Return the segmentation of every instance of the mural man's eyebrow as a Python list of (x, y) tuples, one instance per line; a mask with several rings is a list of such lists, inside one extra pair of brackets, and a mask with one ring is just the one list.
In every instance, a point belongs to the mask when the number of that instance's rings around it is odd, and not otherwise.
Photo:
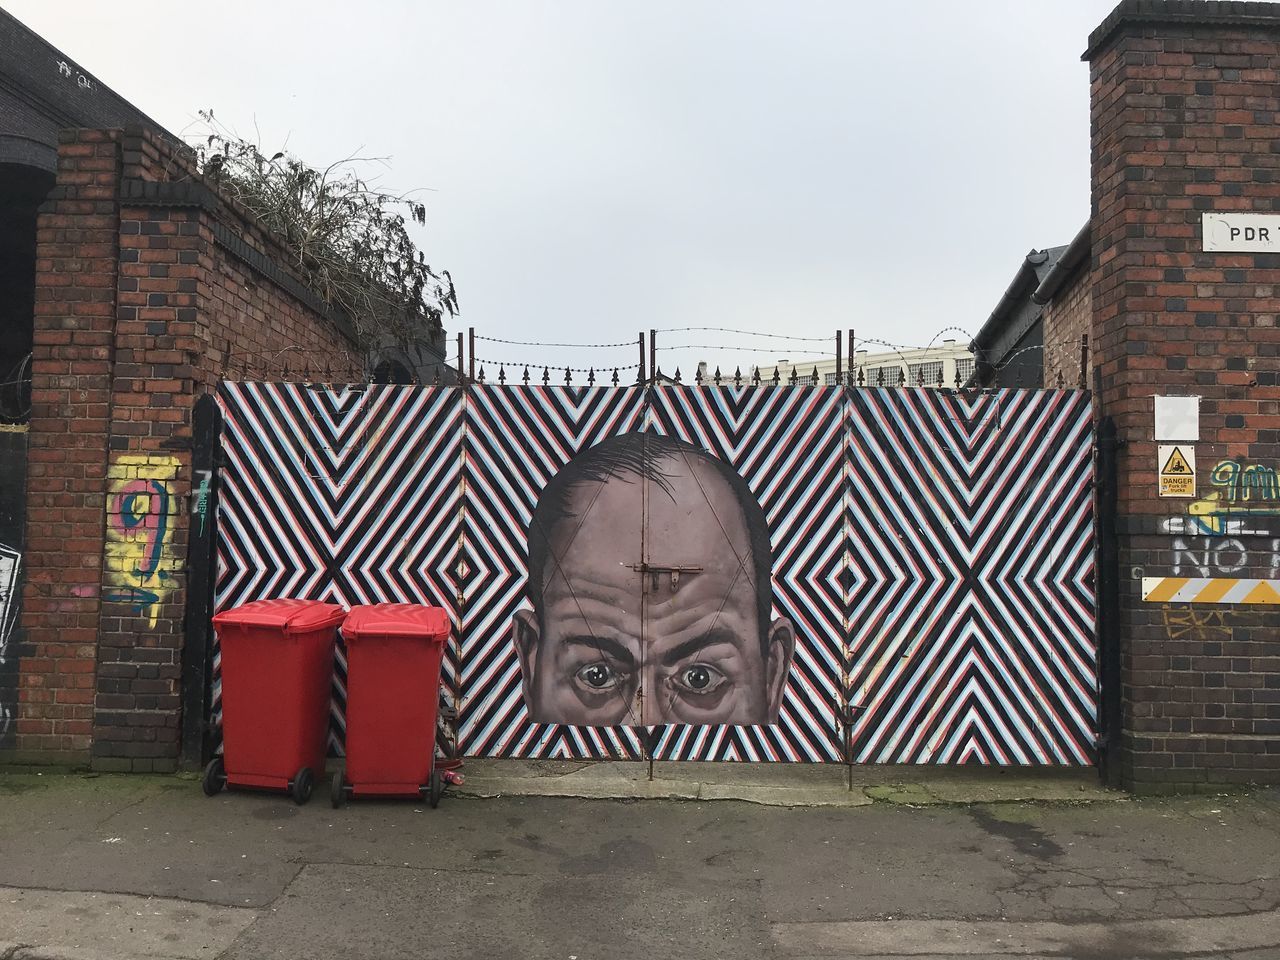
[(619, 661), (633, 665), (637, 664), (635, 654), (623, 643), (613, 638), (607, 637), (601, 637), (589, 635), (574, 635), (567, 637), (561, 642), (565, 645), (580, 646), (589, 648), (595, 652), (607, 655)]
[(707, 647), (721, 643), (727, 643), (739, 648), (742, 646), (742, 640), (731, 630), (721, 627), (716, 627), (697, 636), (677, 644), (663, 654), (661, 663), (665, 666), (671, 666), (692, 654), (699, 652)]

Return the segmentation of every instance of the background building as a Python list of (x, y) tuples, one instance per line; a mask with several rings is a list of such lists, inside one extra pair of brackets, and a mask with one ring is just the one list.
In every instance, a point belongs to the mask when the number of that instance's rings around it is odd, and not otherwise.
[[(878, 351), (857, 350), (853, 358), (852, 382), (866, 386), (900, 386), (954, 387), (964, 385), (974, 373), (973, 355), (967, 347), (949, 338), (936, 346)], [(834, 385), (838, 382), (835, 357), (804, 361), (778, 360), (771, 364), (760, 364), (759, 373), (762, 381), (771, 383), (776, 369), (781, 382), (789, 384), (794, 370), (797, 385)], [(704, 361), (698, 365), (704, 380), (713, 376), (715, 366)], [(850, 383), (848, 364), (840, 364), (845, 382)], [(744, 378), (750, 378), (750, 372), (744, 372)]]

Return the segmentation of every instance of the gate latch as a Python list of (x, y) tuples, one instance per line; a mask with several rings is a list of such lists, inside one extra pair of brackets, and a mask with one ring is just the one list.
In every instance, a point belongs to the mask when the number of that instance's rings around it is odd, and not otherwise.
[(696, 574), (704, 571), (702, 566), (666, 566), (643, 563), (631, 564), (633, 571), (650, 574), (649, 582), (650, 586), (645, 586), (646, 593), (650, 589), (655, 593), (658, 589), (660, 575), (665, 574), (669, 575), (672, 592), (676, 590), (683, 574)]

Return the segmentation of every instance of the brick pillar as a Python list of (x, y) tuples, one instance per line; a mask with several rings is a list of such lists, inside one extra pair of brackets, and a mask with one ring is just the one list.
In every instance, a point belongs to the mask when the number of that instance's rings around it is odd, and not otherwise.
[(103, 520), (116, 289), (117, 194), (121, 158), (117, 136), (109, 131), (66, 131), (60, 141), (56, 185), (38, 218), (28, 485), (28, 502), (16, 751), (18, 757), (66, 761), (87, 758), (91, 739), (104, 527)]
[[(97, 693), (93, 729), (93, 762), (96, 769), (142, 771), (175, 769), (179, 749), (188, 500), (190, 492), (190, 426), (195, 383), (192, 363), (204, 353), (203, 339), (199, 336), (198, 263), (203, 242), (198, 208), (164, 208), (126, 194), (121, 201), (115, 352), (106, 507), (106, 557), (102, 577), (102, 614), (99, 632)], [(140, 131), (126, 131), (123, 141), (127, 186), (165, 178), (164, 161), (153, 139)]]
[[(1140, 576), (1280, 577), (1280, 529), (1268, 518), (1209, 535), (1192, 520), (1188, 501), (1158, 497), (1153, 394), (1198, 395), (1201, 399), (1201, 442), (1196, 445), (1199, 497), (1227, 490), (1213, 483), (1219, 462), (1280, 468), (1280, 332), (1277, 328), (1280, 254), (1204, 253), (1200, 218), (1205, 211), (1280, 213), (1280, 154), (1275, 151), (1280, 88), (1280, 3), (1221, 4), (1174, 0), (1125, 0), (1090, 38), (1092, 141), (1093, 348), (1101, 371), (1100, 408), (1116, 420), (1120, 439), (1121, 624), (1125, 713), (1120, 759), (1126, 785), (1145, 792), (1201, 789), (1225, 782), (1280, 781), (1280, 607), (1143, 603)], [(1264, 526), (1265, 537), (1238, 532)]]

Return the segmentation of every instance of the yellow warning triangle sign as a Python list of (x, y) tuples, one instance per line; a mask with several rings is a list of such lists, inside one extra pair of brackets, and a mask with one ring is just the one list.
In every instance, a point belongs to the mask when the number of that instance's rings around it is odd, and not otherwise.
[(1193, 471), (1179, 448), (1175, 447), (1172, 452), (1168, 460), (1161, 470), (1162, 476), (1193, 476)]

